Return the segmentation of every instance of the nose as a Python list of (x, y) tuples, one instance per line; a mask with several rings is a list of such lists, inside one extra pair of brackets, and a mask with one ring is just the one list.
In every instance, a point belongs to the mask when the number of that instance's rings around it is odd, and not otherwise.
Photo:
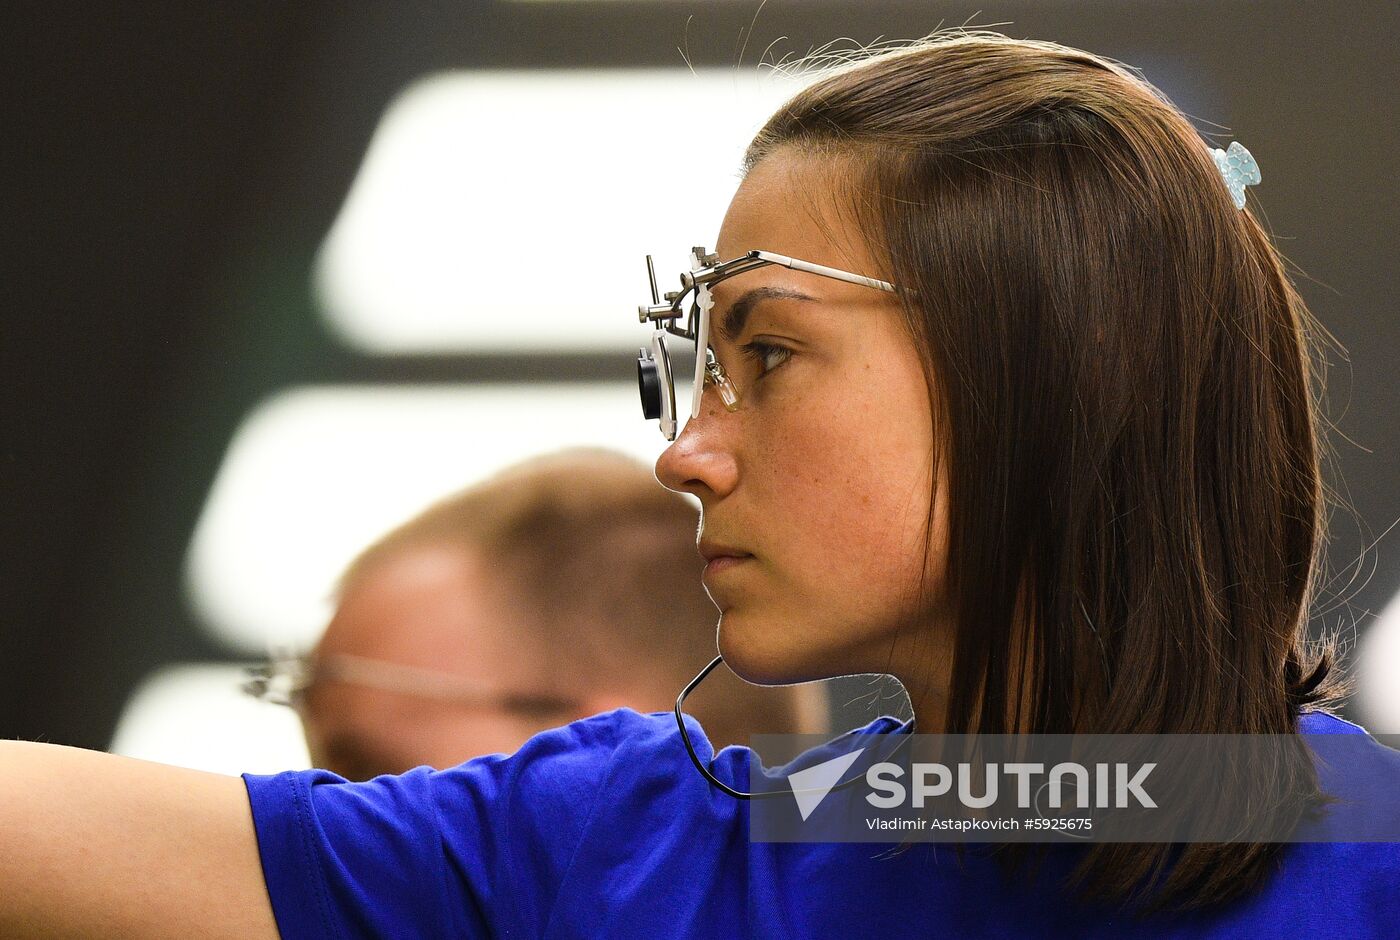
[(737, 482), (738, 467), (730, 437), (737, 416), (727, 414), (714, 387), (707, 385), (703, 392), (700, 414), (687, 422), (674, 442), (661, 454), (656, 463), (656, 477), (667, 489), (696, 496), (704, 503), (723, 498), (732, 492)]

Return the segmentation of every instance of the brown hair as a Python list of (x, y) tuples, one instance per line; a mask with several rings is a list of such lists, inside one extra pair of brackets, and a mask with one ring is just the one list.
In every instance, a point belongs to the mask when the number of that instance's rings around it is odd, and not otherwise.
[[(923, 356), (950, 493), (948, 596), (958, 613), (945, 732), (1293, 733), (1301, 709), (1339, 697), (1330, 646), (1314, 656), (1304, 640), (1324, 527), (1316, 324), (1253, 212), (1236, 209), (1201, 135), (1164, 95), (1126, 66), (1075, 48), (956, 29), (846, 63), (807, 86), (768, 120), (745, 153), (744, 173), (781, 147), (828, 162), (842, 205), (900, 293), (909, 332)], [(1236, 897), (1259, 883), (1277, 857), (1277, 844), (1100, 844), (1086, 847), (1074, 880), (1086, 897), (1189, 909)], [(1274, 765), (1234, 768), (1281, 798), (1278, 812), (1296, 818), (1320, 797), (1312, 764), (1300, 738), (1296, 751)], [(1026, 853), (1008, 846), (1014, 869)]]
[[(439, 501), (362, 551), (340, 578), (341, 592), (383, 559), (425, 545), (454, 547), (486, 556), (509, 597), (516, 598), (528, 624), (557, 674), (577, 677), (602, 691), (631, 693), (629, 704), (641, 711), (669, 709), (680, 689), (716, 655), (715, 633), (718, 613), (699, 581), (704, 562), (696, 551), (697, 510), (682, 497), (661, 487), (648, 467), (622, 454), (599, 448), (571, 448), (529, 459)], [(819, 689), (764, 690), (722, 669), (686, 702), (716, 748), (745, 741), (747, 734), (816, 731), (826, 726)]]

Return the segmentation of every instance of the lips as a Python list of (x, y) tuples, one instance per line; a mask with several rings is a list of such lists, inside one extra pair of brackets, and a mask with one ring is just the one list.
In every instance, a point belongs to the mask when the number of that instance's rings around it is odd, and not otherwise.
[(733, 559), (740, 559), (752, 557), (751, 553), (746, 552), (736, 547), (714, 540), (702, 539), (698, 545), (699, 554), (708, 562), (713, 562), (717, 560), (726, 558)]
[(754, 557), (750, 554), (732, 545), (711, 539), (702, 539), (698, 546), (699, 553), (707, 562), (701, 577), (708, 588), (713, 586), (710, 581), (718, 575), (729, 570), (743, 565)]

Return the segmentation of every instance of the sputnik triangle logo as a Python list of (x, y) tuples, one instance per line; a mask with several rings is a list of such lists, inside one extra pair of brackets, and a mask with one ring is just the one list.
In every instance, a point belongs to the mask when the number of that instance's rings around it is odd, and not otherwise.
[(806, 821), (865, 748), (861, 748), (793, 773), (786, 778), (797, 803), (802, 820)]

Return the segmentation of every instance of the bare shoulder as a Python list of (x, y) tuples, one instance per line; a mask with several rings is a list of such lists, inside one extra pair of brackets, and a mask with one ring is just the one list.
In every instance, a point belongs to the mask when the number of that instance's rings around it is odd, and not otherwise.
[(263, 878), (246, 790), (240, 778), (178, 768), (81, 749), (24, 742), (0, 741), (0, 933), (7, 936), (218, 937), (278, 937)]

